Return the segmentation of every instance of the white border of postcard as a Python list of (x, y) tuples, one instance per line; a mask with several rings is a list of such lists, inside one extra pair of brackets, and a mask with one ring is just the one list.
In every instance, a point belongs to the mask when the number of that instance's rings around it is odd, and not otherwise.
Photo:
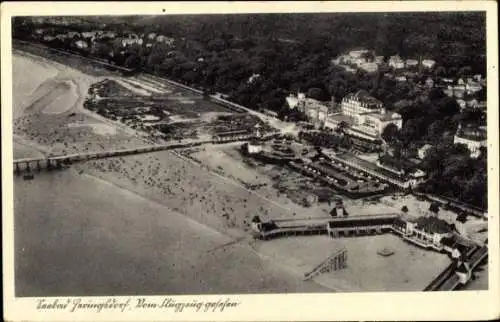
[[(184, 321), (215, 320), (237, 321), (248, 320), (282, 321), (287, 320), (469, 320), (492, 319), (500, 317), (499, 266), (499, 188), (498, 175), (499, 159), (498, 136), (498, 67), (497, 4), (493, 1), (423, 1), (303, 2), (200, 2), (169, 3), (152, 2), (140, 3), (118, 2), (104, 3), (74, 2), (2, 3), (1, 12), (2, 128), (2, 182), (4, 313), (4, 319), (8, 321), (54, 321), (73, 320), (104, 321), (180, 320)], [(182, 313), (164, 309), (132, 310), (121, 313), (119, 309), (98, 311), (94, 309), (82, 310), (72, 313), (67, 310), (55, 310), (47, 311), (37, 310), (37, 298), (16, 298), (14, 294), (13, 210), (12, 131), (12, 109), (11, 17), (25, 15), (137, 15), (183, 13), (251, 13), (278, 12), (378, 12), (401, 11), (487, 11), (488, 146), (489, 254), (489, 291), (436, 292), (426, 293), (421, 292), (347, 293), (317, 294), (238, 295), (220, 296), (208, 295), (174, 296), (175, 301), (213, 303), (218, 308), (225, 306), (224, 310), (195, 310), (185, 309)], [(85, 301), (107, 301), (106, 297), (84, 297)], [(112, 297), (118, 301), (136, 301), (137, 297)], [(164, 300), (168, 296), (147, 297)], [(59, 298), (63, 301), (74, 298)], [(239, 303), (233, 306), (229, 303)]]

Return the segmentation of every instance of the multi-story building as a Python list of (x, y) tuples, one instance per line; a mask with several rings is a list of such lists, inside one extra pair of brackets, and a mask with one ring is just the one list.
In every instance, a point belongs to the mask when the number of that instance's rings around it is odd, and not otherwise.
[(341, 108), (342, 114), (354, 117), (362, 113), (371, 113), (375, 112), (377, 113), (381, 111), (383, 106), (381, 102), (371, 96), (364, 90), (361, 90), (353, 94), (349, 94), (343, 98), (341, 104)]
[(454, 144), (462, 144), (466, 145), (470, 152), (471, 158), (477, 158), (480, 154), (481, 147), (487, 147), (487, 135), (485, 127), (463, 127), (459, 124), (457, 131), (454, 137)]
[(328, 106), (321, 102), (317, 100), (311, 98), (307, 98), (304, 93), (298, 93), (298, 96), (293, 95), (289, 95), (286, 99), (288, 105), (290, 109), (297, 109), (305, 114), (307, 118), (311, 121), (324, 124), (326, 120), (328, 113)]
[(366, 91), (361, 90), (356, 93), (347, 95), (341, 102), (341, 112), (343, 116), (347, 116), (353, 119), (354, 122), (351, 124), (349, 134), (362, 136), (364, 138), (378, 139), (387, 125), (394, 124), (400, 129), (402, 126), (402, 120), (401, 115), (391, 112), (387, 112), (382, 103), (378, 100), (369, 95)]
[(387, 112), (384, 107), (380, 112), (376, 113), (363, 113), (359, 114), (355, 117), (356, 121), (356, 128), (377, 137), (381, 135), (386, 126), (390, 124), (394, 124), (398, 129), (402, 129), (402, 117), (397, 113), (391, 112)]

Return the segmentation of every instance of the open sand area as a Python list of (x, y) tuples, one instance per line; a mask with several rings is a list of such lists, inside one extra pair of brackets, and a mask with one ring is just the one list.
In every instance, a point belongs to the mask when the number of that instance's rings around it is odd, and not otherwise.
[(56, 114), (63, 113), (73, 108), (77, 102), (79, 97), (78, 90), (75, 83), (71, 80), (64, 80), (50, 79), (41, 84), (26, 101), (28, 102), (25, 107), (21, 107), (26, 113), (38, 113), (42, 112), (48, 114)]
[(199, 165), (172, 152), (163, 151), (154, 153), (120, 158), (106, 159), (87, 162), (81, 165), (85, 171), (125, 188), (135, 191), (139, 194), (177, 210), (196, 220), (220, 231), (236, 237), (249, 236), (250, 219), (257, 214), (265, 218), (283, 217), (287, 209), (252, 192), (234, 181), (203, 168)]
[[(35, 55), (17, 53), (13, 55), (14, 73), (13, 92), (17, 94), (13, 96), (13, 106), (14, 116), (13, 129), (15, 136), (46, 147), (50, 150), (55, 148), (54, 153), (68, 153), (98, 151), (110, 148), (123, 148), (147, 144), (147, 140), (139, 136), (137, 132), (85, 110), (82, 106), (91, 83), (98, 82), (100, 78), (84, 74), (79, 71), (57, 63), (53, 63), (43, 58), (37, 59)], [(21, 70), (31, 72), (35, 75), (47, 73), (52, 78), (22, 76)], [(26, 87), (34, 88), (33, 92), (25, 91)]]
[[(446, 255), (421, 249), (405, 242), (397, 236), (390, 234), (365, 237), (353, 237), (332, 239), (326, 236), (313, 236), (278, 239), (262, 242), (255, 246), (257, 250), (282, 265), (287, 266), (301, 274), (305, 274), (338, 250), (345, 247), (347, 251), (347, 267), (341, 270), (323, 274), (316, 276), (313, 280), (325, 286), (341, 291), (414, 291), (422, 289), (450, 263), (450, 259)], [(386, 257), (381, 256), (376, 252), (385, 247), (395, 251), (393, 255)]]
[(22, 114), (23, 110), (18, 107), (25, 105), (25, 99), (31, 95), (44, 81), (57, 75), (58, 71), (52, 67), (16, 54), (12, 55), (13, 65), (13, 75), (18, 75), (17, 77), (13, 77), (13, 94), (12, 98), (14, 103), (13, 114), (14, 118)]

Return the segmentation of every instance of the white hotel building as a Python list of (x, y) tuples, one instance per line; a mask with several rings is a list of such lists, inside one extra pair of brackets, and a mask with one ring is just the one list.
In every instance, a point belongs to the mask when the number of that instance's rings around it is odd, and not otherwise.
[(371, 96), (365, 91), (362, 90), (355, 93), (345, 96), (340, 105), (340, 111), (333, 112), (323, 103), (306, 97), (304, 93), (298, 93), (298, 95), (289, 95), (286, 100), (290, 109), (297, 109), (305, 114), (311, 122), (334, 130), (338, 128), (341, 123), (345, 123), (347, 125), (344, 131), (350, 135), (373, 141), (379, 140), (386, 126), (390, 124), (396, 125), (401, 130), (403, 121), (401, 116), (397, 113), (386, 111), (381, 102)]
[(347, 95), (341, 102), (341, 111), (342, 115), (351, 117), (354, 121), (347, 133), (357, 136), (372, 140), (379, 139), (385, 127), (393, 123), (398, 129), (402, 129), (402, 117), (397, 113), (387, 112), (382, 103), (378, 100), (369, 95), (366, 91), (361, 90), (354, 94)]

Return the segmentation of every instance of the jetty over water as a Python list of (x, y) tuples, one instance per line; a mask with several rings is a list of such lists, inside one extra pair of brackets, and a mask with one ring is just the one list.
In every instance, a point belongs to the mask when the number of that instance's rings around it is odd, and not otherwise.
[[(206, 144), (220, 144), (241, 141), (247, 141), (255, 138), (251, 136), (240, 136), (221, 141), (216, 135), (211, 140), (191, 140), (187, 142), (174, 143), (150, 145), (132, 148), (120, 149), (114, 149), (96, 152), (78, 153), (55, 156), (15, 159), (13, 162), (15, 174), (25, 171), (29, 172), (33, 170), (50, 170), (64, 167), (72, 164), (78, 162), (114, 157), (148, 153), (160, 151), (194, 147)], [(269, 139), (273, 135), (264, 135), (256, 139), (265, 140)]]
[(49, 169), (57, 168), (77, 162), (113, 157), (154, 152), (158, 151), (175, 149), (180, 148), (184, 148), (197, 146), (208, 143), (212, 143), (212, 140), (200, 140), (187, 143), (176, 143), (160, 145), (152, 145), (133, 148), (109, 150), (96, 152), (80, 153), (56, 156), (16, 159), (14, 161), (14, 170), (17, 174), (22, 171), (29, 171), (33, 169), (41, 170), (42, 169)]

